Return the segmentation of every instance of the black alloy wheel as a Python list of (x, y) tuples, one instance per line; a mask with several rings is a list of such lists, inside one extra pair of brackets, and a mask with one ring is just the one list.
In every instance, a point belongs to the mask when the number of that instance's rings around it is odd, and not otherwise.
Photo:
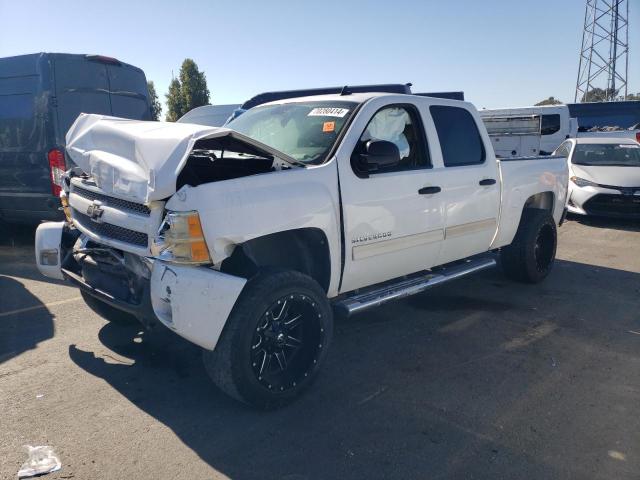
[(291, 402), (309, 387), (317, 377), (326, 357), (333, 330), (333, 312), (325, 291), (313, 278), (296, 271), (269, 268), (262, 271), (247, 282), (230, 315), (214, 350), (203, 351), (203, 360), (209, 376), (220, 389), (233, 398), (261, 409), (279, 408)]
[(258, 322), (251, 345), (251, 356), (253, 372), (260, 383), (267, 388), (282, 391), (294, 388), (309, 375), (310, 371), (317, 362), (324, 342), (324, 329), (320, 321), (322, 314), (317, 304), (309, 297), (295, 292), (280, 298), (265, 311)]

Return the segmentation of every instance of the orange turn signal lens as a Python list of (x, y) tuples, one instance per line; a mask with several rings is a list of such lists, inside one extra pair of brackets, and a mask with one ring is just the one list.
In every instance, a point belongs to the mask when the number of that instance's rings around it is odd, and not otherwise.
[(200, 237), (200, 238), (204, 236), (198, 215), (187, 216), (187, 220), (189, 237), (196, 238)]

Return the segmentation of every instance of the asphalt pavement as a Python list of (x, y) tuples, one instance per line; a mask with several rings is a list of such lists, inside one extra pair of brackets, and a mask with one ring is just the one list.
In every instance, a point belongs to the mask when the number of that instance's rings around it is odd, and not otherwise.
[(161, 327), (148, 334), (137, 325), (121, 326), (107, 323), (85, 305), (76, 289), (40, 276), (33, 261), (33, 229), (3, 225), (0, 252), (0, 478), (14, 478), (26, 455), (23, 445), (52, 445), (62, 462), (62, 469), (43, 478), (110, 479), (150, 478), (159, 479), (379, 479), (640, 479), (640, 223), (572, 218), (560, 230), (558, 260), (550, 277), (538, 286), (522, 285), (506, 280), (498, 270), (485, 272), (338, 322), (327, 364), (313, 388), (292, 406), (273, 412), (257, 412), (226, 398), (207, 380), (198, 348)]

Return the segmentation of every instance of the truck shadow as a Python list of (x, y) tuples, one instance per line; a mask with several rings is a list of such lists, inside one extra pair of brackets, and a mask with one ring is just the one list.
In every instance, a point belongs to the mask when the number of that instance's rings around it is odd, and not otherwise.
[[(0, 364), (31, 349), (37, 348), (38, 344), (53, 337), (54, 333), (53, 316), (40, 300), (30, 292), (20, 279), (39, 280), (44, 279), (38, 272), (33, 259), (33, 243), (35, 227), (7, 224), (0, 221), (0, 229), (3, 233), (0, 237)], [(28, 322), (25, 322), (25, 315), (28, 311)]]
[[(4, 275), (0, 272), (0, 364), (38, 346), (38, 344), (53, 337), (54, 331), (53, 316), (37, 297), (30, 293), (28, 289), (18, 280)], [(29, 310), (29, 321), (25, 322), (24, 314)]]
[[(318, 381), (297, 403), (276, 412), (257, 412), (226, 398), (208, 381), (197, 348), (163, 328), (146, 335), (138, 327), (107, 324), (100, 331), (100, 341), (109, 349), (132, 360), (134, 364), (115, 364), (72, 345), (68, 353), (77, 366), (104, 380), (142, 410), (170, 428), (174, 434), (211, 467), (229, 477), (241, 479), (392, 478), (512, 478), (525, 471), (529, 478), (601, 477), (624, 478), (640, 468), (638, 456), (627, 450), (628, 461), (616, 463), (606, 456), (608, 447), (617, 444), (634, 446), (640, 418), (623, 413), (635, 411), (640, 395), (621, 390), (621, 385), (635, 385), (639, 381), (640, 339), (638, 320), (640, 274), (559, 260), (551, 277), (544, 284), (528, 287), (507, 282), (498, 272), (489, 272), (338, 322), (332, 352)], [(593, 438), (603, 447), (594, 453)]]

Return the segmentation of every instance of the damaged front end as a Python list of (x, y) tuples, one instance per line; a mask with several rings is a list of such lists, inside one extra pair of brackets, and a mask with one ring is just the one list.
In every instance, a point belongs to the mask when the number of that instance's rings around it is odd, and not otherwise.
[(36, 232), (36, 260), (39, 270), (48, 277), (67, 280), (85, 293), (110, 306), (135, 316), (148, 329), (159, 321), (180, 335), (205, 349), (214, 349), (229, 314), (246, 283), (245, 279), (225, 274), (204, 266), (182, 265), (142, 256), (93, 241), (76, 228), (64, 222), (48, 222), (40, 225)]
[(145, 326), (150, 327), (157, 320), (152, 308), (150, 296), (150, 280), (152, 272), (152, 261), (144, 257), (94, 242), (71, 225), (64, 222), (48, 222), (40, 225), (36, 231), (35, 253), (37, 266), (41, 272), (48, 277), (67, 280), (88, 294), (113, 307), (131, 314), (138, 318)]
[(67, 151), (72, 160), (91, 180), (103, 194), (147, 205), (154, 201), (165, 201), (184, 185), (196, 185), (291, 168), (302, 164), (289, 156), (258, 141), (231, 129), (189, 124), (135, 121), (92, 114), (80, 114), (66, 135)]
[(67, 280), (91, 296), (113, 307), (134, 315), (148, 328), (158, 320), (184, 337), (203, 347), (212, 349), (246, 280), (219, 272), (211, 268), (213, 264), (197, 211), (166, 211), (166, 203), (180, 188), (291, 168), (295, 160), (283, 158), (282, 154), (230, 130), (149, 122), (135, 122), (93, 115), (81, 115), (68, 134), (68, 152), (77, 166), (65, 175), (62, 200), (67, 222), (41, 224), (36, 234), (36, 256), (39, 269), (47, 276)]

